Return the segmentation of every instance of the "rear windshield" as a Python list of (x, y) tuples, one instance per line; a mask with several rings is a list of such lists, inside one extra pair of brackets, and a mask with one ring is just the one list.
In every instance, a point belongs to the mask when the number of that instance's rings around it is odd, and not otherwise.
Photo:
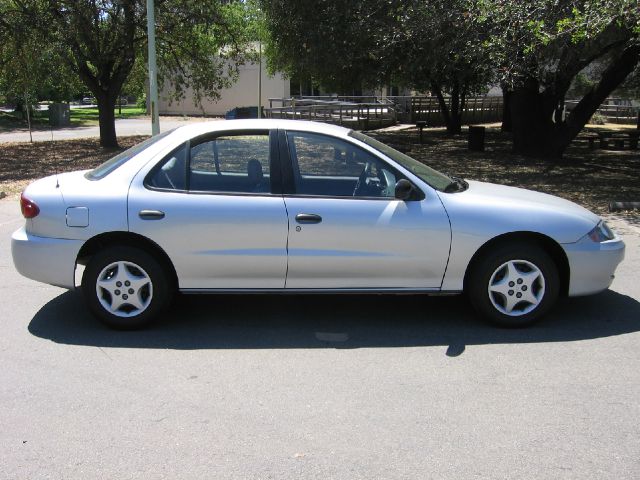
[(137, 144), (113, 157), (86, 174), (85, 177), (90, 180), (99, 180), (103, 178), (137, 155), (139, 153), (163, 138), (173, 131), (173, 129), (149, 138), (138, 144)]

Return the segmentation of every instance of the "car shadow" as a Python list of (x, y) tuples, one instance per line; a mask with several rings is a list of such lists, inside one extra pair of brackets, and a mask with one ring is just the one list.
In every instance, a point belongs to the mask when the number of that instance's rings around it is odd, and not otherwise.
[(609, 290), (595, 296), (562, 300), (554, 311), (539, 323), (526, 329), (502, 329), (485, 324), (476, 317), (464, 297), (325, 295), (215, 295), (192, 296), (179, 295), (173, 305), (155, 324), (144, 330), (123, 332), (109, 329), (94, 318), (85, 307), (79, 292), (67, 292), (51, 300), (34, 316), (28, 328), (33, 335), (59, 343), (103, 347), (183, 349), (261, 349), (284, 348), (377, 348), (431, 346), (445, 346), (447, 355), (458, 356), (470, 345), (577, 341), (640, 331), (640, 303), (633, 298)]

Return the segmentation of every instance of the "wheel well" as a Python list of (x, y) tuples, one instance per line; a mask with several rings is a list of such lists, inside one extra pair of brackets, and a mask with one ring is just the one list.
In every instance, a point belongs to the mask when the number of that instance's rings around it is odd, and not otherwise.
[(141, 235), (129, 232), (110, 232), (98, 235), (90, 239), (83, 245), (78, 254), (76, 263), (82, 265), (86, 265), (94, 254), (108, 247), (116, 245), (135, 247), (143, 250), (158, 260), (171, 278), (176, 286), (178, 285), (177, 273), (173, 264), (164, 250), (154, 242), (147, 238)]
[(480, 247), (473, 256), (465, 272), (464, 285), (465, 290), (470, 273), (481, 258), (489, 251), (501, 245), (518, 243), (535, 244), (544, 250), (552, 259), (557, 267), (560, 281), (560, 294), (566, 296), (568, 292), (570, 275), (570, 269), (567, 257), (563, 249), (556, 241), (545, 235), (533, 232), (511, 232), (493, 238)]

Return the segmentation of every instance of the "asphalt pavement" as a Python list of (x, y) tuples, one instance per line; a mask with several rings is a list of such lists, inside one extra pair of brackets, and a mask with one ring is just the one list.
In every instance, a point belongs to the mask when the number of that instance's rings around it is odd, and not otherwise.
[[(32, 137), (34, 141), (68, 140), (80, 138), (99, 137), (99, 128), (97, 124), (92, 126), (77, 126), (65, 128), (38, 128), (33, 130)], [(151, 135), (151, 122), (150, 117), (142, 117), (138, 118), (118, 119), (114, 122), (117, 136)], [(160, 118), (160, 130), (161, 132), (178, 127), (190, 122), (213, 121), (220, 119), (215, 118), (168, 116)], [(0, 143), (17, 142), (30, 142), (29, 130), (25, 128), (21, 128), (6, 132), (0, 132)]]
[(0, 200), (0, 316), (3, 328), (0, 345), (0, 479), (307, 479), (469, 479), (640, 479), (640, 252), (640, 226), (613, 219), (614, 226), (626, 236), (627, 255), (610, 290), (595, 296), (565, 300), (540, 324), (525, 330), (496, 329), (477, 321), (464, 299), (409, 296), (295, 296), (181, 296), (156, 327), (141, 332), (117, 332), (106, 329), (89, 315), (78, 294), (24, 279), (14, 270), (10, 256), (10, 233), (23, 223), (15, 200)]

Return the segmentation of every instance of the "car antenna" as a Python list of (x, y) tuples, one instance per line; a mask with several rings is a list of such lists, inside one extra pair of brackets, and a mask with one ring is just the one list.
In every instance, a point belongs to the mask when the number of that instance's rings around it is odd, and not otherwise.
[[(55, 168), (56, 184), (55, 188), (58, 189), (59, 187), (59, 183), (58, 176), (59, 172), (58, 163), (57, 157), (54, 163)], [(50, 126), (51, 139), (52, 143), (54, 141), (53, 126), (52, 122), (50, 120), (49, 124)]]
[[(56, 184), (55, 188), (58, 189), (59, 189), (60, 185), (59, 184), (59, 177), (58, 179), (59, 173), (59, 165), (58, 163), (59, 159), (57, 158), (55, 158), (54, 163), (55, 168)], [(53, 130), (52, 132), (52, 143), (53, 141)]]
[[(59, 181), (59, 163), (58, 165), (59, 159), (57, 158), (55, 158), (54, 163), (55, 170), (56, 182), (55, 188), (58, 189), (60, 188)], [(52, 141), (53, 143), (53, 138)]]

